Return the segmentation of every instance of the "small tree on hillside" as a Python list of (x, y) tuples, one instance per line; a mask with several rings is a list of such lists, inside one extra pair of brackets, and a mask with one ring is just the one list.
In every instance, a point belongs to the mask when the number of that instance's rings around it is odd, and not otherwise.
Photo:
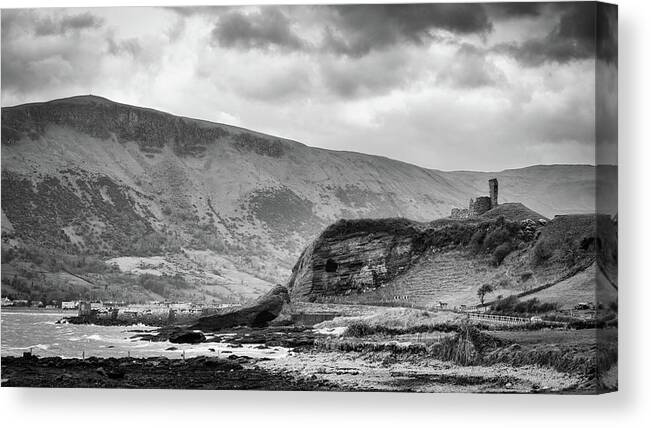
[(484, 284), (478, 289), (477, 294), (480, 299), (481, 305), (485, 304), (484, 303), (484, 299), (486, 294), (494, 292), (493, 291), (493, 287), (489, 284), (485, 283), (487, 284)]

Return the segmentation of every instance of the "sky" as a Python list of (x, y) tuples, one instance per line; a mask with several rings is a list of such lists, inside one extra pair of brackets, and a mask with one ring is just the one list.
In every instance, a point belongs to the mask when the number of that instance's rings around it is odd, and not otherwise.
[(495, 171), (537, 164), (617, 163), (617, 39), (616, 8), (595, 17), (594, 3), (461, 3), (457, 4), (339, 5), (200, 7), (137, 7), (25, 9), (2, 9), (1, 76), (1, 105), (6, 106), (91, 93), (124, 103), (154, 108), (175, 114), (235, 125), (299, 141), (311, 146), (376, 154), (434, 169)]

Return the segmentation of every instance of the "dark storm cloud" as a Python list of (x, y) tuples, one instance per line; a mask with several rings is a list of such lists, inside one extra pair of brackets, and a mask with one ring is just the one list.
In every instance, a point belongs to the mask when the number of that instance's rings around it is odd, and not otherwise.
[(231, 48), (257, 49), (278, 48), (290, 50), (299, 50), (305, 48), (305, 42), (291, 29), (291, 21), (281, 9), (272, 7), (262, 7), (258, 12), (246, 14), (236, 10), (230, 11), (220, 16), (218, 22), (212, 31), (213, 40), (221, 46)]
[[(365, 56), (372, 51), (388, 48), (399, 43), (420, 44), (436, 39), (435, 31), (442, 30), (461, 35), (486, 34), (491, 31), (492, 26), (484, 7), (479, 4), (378, 4), (372, 5), (359, 5), (260, 7), (258, 12), (244, 13), (236, 9), (228, 10), (219, 17), (212, 32), (213, 39), (221, 46), (249, 49), (281, 48), (287, 50), (305, 50), (357, 57)], [(291, 20), (292, 12), (311, 12), (315, 27), (323, 27), (321, 41), (310, 42), (304, 39), (293, 29)], [(193, 13), (183, 9), (182, 14)]]
[[(581, 60), (596, 57), (598, 44), (594, 42), (597, 40), (596, 27), (598, 16), (595, 3), (576, 3), (558, 4), (559, 18), (557, 23), (551, 31), (543, 38), (525, 40), (521, 43), (509, 43), (497, 45), (494, 50), (512, 55), (520, 62), (527, 66), (539, 66), (547, 62), (566, 63), (575, 60)], [(601, 19), (606, 24), (602, 29), (604, 38), (599, 42), (600, 57), (607, 62), (611, 62), (616, 59), (616, 27), (607, 24), (616, 8), (605, 9)], [(615, 43), (613, 48), (613, 38)]]
[(485, 34), (491, 30), (492, 26), (483, 6), (479, 4), (395, 4), (391, 5), (343, 5), (330, 7), (333, 13), (325, 36), (323, 50), (354, 57), (366, 56), (371, 50), (382, 49), (403, 42), (421, 44), (432, 39), (434, 30), (443, 30), (462, 35), (475, 34)]
[(546, 3), (532, 2), (507, 2), (503, 3), (493, 3), (484, 5), (492, 18), (497, 19), (533, 18), (539, 16), (547, 5)]
[(46, 17), (36, 22), (34, 28), (36, 35), (41, 36), (65, 34), (70, 31), (78, 31), (86, 29), (100, 28), (103, 24), (103, 20), (87, 12), (86, 13), (74, 15), (65, 15), (58, 18)]
[(607, 63), (616, 64), (618, 57), (618, 9), (616, 5), (599, 3), (597, 7), (596, 25), (599, 30), (596, 37), (597, 49), (597, 57)]

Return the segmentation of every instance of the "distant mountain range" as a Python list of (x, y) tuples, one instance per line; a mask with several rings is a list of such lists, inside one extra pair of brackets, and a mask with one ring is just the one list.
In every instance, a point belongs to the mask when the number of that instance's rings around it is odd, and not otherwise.
[[(236, 269), (269, 284), (286, 281), (292, 268), (305, 246), (338, 219), (401, 217), (423, 222), (447, 216), (453, 207), (467, 207), (469, 198), (488, 194), (487, 179), (497, 177), (500, 188), (500, 202), (519, 202), (551, 219), (556, 214), (594, 212), (596, 186), (595, 167), (587, 165), (542, 165), (496, 172), (442, 171), (428, 169), (378, 156), (326, 150), (232, 126), (181, 117), (149, 109), (116, 103), (96, 96), (82, 96), (2, 108), (2, 231), (13, 239), (67, 253), (95, 255), (105, 259), (128, 256), (139, 257), (183, 253), (184, 249), (205, 250), (229, 260)], [(605, 191), (616, 196), (616, 180), (607, 180)], [(616, 178), (616, 167), (604, 167), (603, 176)], [(243, 291), (247, 281), (237, 277)]]

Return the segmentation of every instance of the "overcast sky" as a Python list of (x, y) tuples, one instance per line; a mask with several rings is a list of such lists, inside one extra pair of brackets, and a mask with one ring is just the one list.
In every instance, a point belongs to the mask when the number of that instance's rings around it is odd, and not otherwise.
[[(616, 27), (614, 14), (598, 21), (607, 36), (595, 43), (594, 4), (518, 3), (510, 4), (475, 4), (142, 8), (2, 10), (2, 106), (91, 93), (124, 103), (150, 107), (180, 115), (233, 124), (329, 149), (348, 150), (381, 155), (436, 169), (496, 170), (545, 163), (595, 163), (595, 113), (599, 117), (603, 149), (599, 161), (616, 164)], [(605, 103), (595, 112), (595, 69), (604, 85), (597, 97)]]

